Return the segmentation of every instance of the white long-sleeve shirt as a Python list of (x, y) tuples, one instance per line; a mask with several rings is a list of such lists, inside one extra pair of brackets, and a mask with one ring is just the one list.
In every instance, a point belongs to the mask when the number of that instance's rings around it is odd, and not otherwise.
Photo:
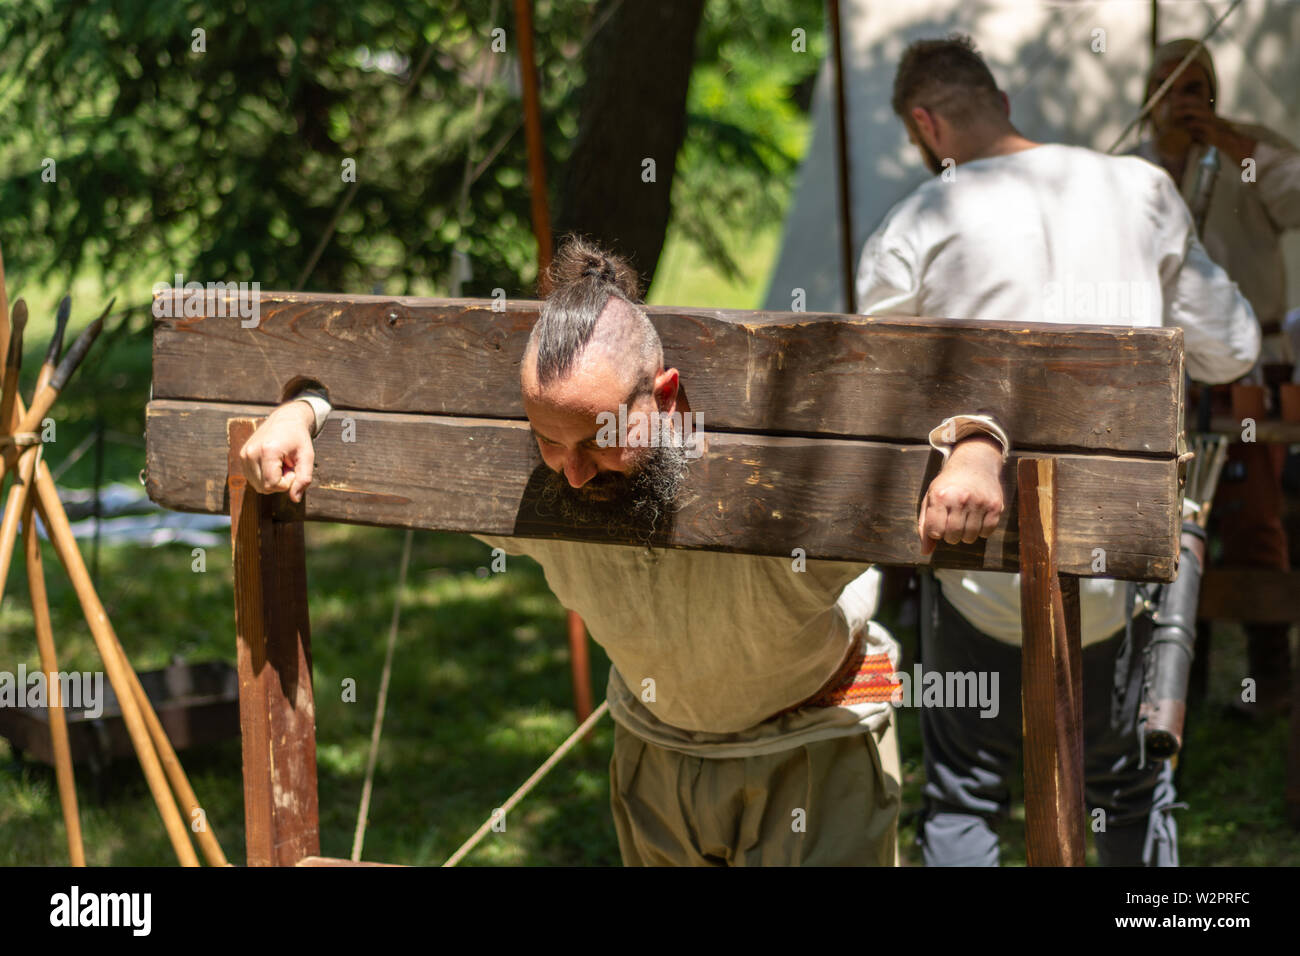
[[(1183, 328), (1187, 370), (1198, 381), (1230, 382), (1251, 370), (1260, 349), (1259, 326), (1252, 309), (1225, 271), (1212, 261), (1196, 237), (1191, 216), (1171, 178), (1161, 169), (1138, 157), (1112, 157), (1078, 147), (1048, 144), (1015, 153), (967, 162), (953, 168), (951, 182), (936, 176), (894, 207), (864, 246), (857, 277), (857, 301), (863, 314)], [(1018, 573), (937, 571), (944, 596), (981, 631), (1011, 644), (1022, 640)], [(1081, 620), (1083, 644), (1104, 640), (1125, 624), (1124, 583), (1092, 578), (1081, 581)]]

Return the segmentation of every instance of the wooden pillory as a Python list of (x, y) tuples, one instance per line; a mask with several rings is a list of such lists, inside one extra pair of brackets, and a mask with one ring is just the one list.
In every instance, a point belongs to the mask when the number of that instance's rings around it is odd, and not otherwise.
[[(648, 307), (708, 440), (708, 452), (695, 462), (663, 546), (786, 556), (801, 547), (808, 557), (911, 566), (1022, 571), (1026, 822), (1029, 863), (1079, 865), (1085, 860), (1078, 577), (1168, 582), (1175, 576), (1179, 544), (1184, 371), (1181, 331)], [(156, 319), (152, 398), (147, 411), (147, 487), (152, 500), (175, 510), (231, 514), (249, 865), (290, 865), (319, 855), (314, 722), (303, 519), (459, 532), (592, 540), (534, 509), (538, 461), (519, 395), (519, 361), (539, 303), (431, 299), (262, 293), (257, 324), (247, 328), (233, 300), (209, 297), (199, 316)], [(1015, 446), (1003, 476), (1007, 507), (997, 532), (974, 545), (941, 546), (924, 559), (915, 527), (923, 492), (941, 464), (926, 435), (949, 414), (978, 411), (994, 414)], [(327, 387), (335, 412), (317, 439), (314, 481), (302, 504), (247, 489), (236, 456), (255, 423), (306, 381)], [(182, 295), (172, 291), (171, 315), (184, 316)]]

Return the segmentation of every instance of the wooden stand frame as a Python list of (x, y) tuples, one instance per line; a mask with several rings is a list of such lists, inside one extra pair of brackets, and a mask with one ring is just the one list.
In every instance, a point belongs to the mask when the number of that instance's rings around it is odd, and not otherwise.
[(1019, 514), (1021, 530), (1022, 696), (1027, 861), (1029, 865), (1082, 866), (1085, 858), (1082, 684), (1079, 592), (1078, 577), (1058, 573), (1056, 545), (1056, 496), (1055, 463), (1052, 459), (1020, 460), (1018, 467)]
[[(248, 865), (349, 865), (348, 861), (320, 858), (314, 715), (303, 523), (298, 517), (276, 518), (273, 498), (248, 490), (237, 455), (257, 424), (248, 418), (229, 421), (229, 472), (246, 815)], [(1053, 459), (1021, 459), (1017, 476), (1021, 541), (1022, 671), (1027, 862), (1035, 866), (1082, 866), (1085, 858), (1081, 656), (1078, 577), (1058, 573), (1056, 555), (1056, 485)], [(590, 710), (590, 696), (577, 705)]]
[(307, 595), (303, 521), (278, 519), (272, 514), (274, 499), (248, 489), (237, 455), (256, 426), (250, 419), (232, 419), (229, 424), (229, 489), (234, 562), (237, 652), (244, 779), (247, 860), (250, 866), (291, 865), (320, 853), (314, 705)]
[[(786, 556), (796, 544), (808, 558), (1022, 573), (1027, 841), (1033, 865), (1080, 865), (1084, 858), (1078, 576), (1092, 575), (1095, 549), (1106, 551), (1108, 578), (1167, 582), (1177, 574), (1183, 386), (1181, 331), (1169, 329), (1122, 329), (646, 307), (708, 431), (708, 452), (692, 464), (681, 506), (656, 546)], [(538, 303), (261, 293), (259, 324), (245, 328), (225, 302), (188, 316), (175, 292), (154, 332), (154, 395), (148, 410), (147, 486), (152, 500), (176, 510), (231, 514), (244, 760), (248, 862), (253, 865), (330, 865), (320, 854), (303, 521), (311, 520), (554, 539), (627, 542), (580, 532), (535, 508), (536, 449), (518, 397), (518, 367)], [(1002, 478), (1007, 509), (996, 531), (977, 545), (947, 546), (923, 556), (915, 532), (916, 510), (940, 460), (924, 437), (942, 418), (960, 411), (987, 411), (1007, 426), (1015, 446)], [(337, 413), (316, 439), (315, 483), (301, 504), (249, 490), (237, 454), (258, 421), (305, 380), (325, 384)], [(586, 637), (570, 632), (576, 675)], [(368, 442), (360, 455), (335, 420)], [(579, 681), (574, 692), (579, 709), (590, 708)], [(439, 356), (439, 375), (426, 374), (429, 355)]]

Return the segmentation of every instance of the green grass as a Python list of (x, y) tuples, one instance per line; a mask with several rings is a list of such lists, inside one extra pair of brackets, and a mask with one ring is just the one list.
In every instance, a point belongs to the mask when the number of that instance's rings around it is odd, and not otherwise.
[(778, 224), (756, 233), (733, 234), (727, 239), (742, 274), (738, 281), (731, 282), (705, 260), (695, 245), (670, 229), (655, 279), (645, 300), (651, 305), (688, 305), (694, 307), (756, 309), (761, 307), (770, 272), (779, 251), (782, 227)]
[[(365, 846), (366, 859), (427, 865), (444, 861), (573, 729), (564, 618), (534, 562), (512, 557), (505, 574), (488, 574), (486, 547), (465, 536), (416, 533)], [(401, 531), (360, 527), (310, 525), (308, 543), (317, 722), (322, 853), (345, 858), (350, 852), (401, 547)], [(1293, 865), (1300, 860), (1300, 835), (1286, 827), (1282, 802), (1286, 737), (1284, 721), (1253, 730), (1221, 716), (1242, 665), (1242, 642), (1230, 627), (1216, 635), (1210, 702), (1193, 716), (1179, 822), (1184, 865)], [(101, 596), (137, 669), (161, 668), (178, 652), (192, 661), (233, 658), (233, 602), (228, 548), (209, 549), (205, 573), (193, 573), (188, 546), (104, 548)], [(505, 833), (491, 833), (466, 862), (470, 865), (618, 865), (619, 857), (609, 811), (607, 770), (613, 727), (607, 719), (508, 818)], [(96, 787), (86, 768), (78, 767), (78, 788), (88, 858), (92, 865), (160, 865), (175, 861), (137, 765), (130, 758), (115, 763)], [(52, 865), (65, 861), (65, 840), (53, 772), (43, 764), (17, 760), (0, 742), (0, 865)], [(241, 766), (237, 739), (180, 754), (227, 857), (243, 861)], [(61, 668), (95, 669), (97, 658), (72, 592), (47, 546), (46, 563)], [(22, 565), (11, 571), (8, 601), (0, 618), (0, 663), (37, 666)], [(919, 806), (922, 777), (917, 712), (898, 710), (904, 770), (904, 820), (900, 842), (904, 865), (919, 865), (912, 812)], [(1023, 811), (1019, 805), (1001, 830), (1006, 865), (1024, 865)], [(599, 700), (609, 663), (593, 645), (593, 683)], [(343, 679), (356, 680), (357, 703), (342, 702)]]
[[(564, 617), (534, 562), (512, 557), (505, 573), (486, 575), (487, 548), (467, 536), (416, 533), (366, 839), (365, 858), (413, 864), (441, 864), (573, 730)], [(396, 583), (402, 531), (312, 524), (308, 538), (315, 683), (322, 853), (349, 856)], [(102, 599), (137, 670), (165, 666), (175, 652), (192, 661), (234, 658), (233, 604), (229, 550), (211, 549), (205, 573), (193, 573), (188, 546), (104, 548)], [(507, 819), (505, 833), (493, 833), (467, 862), (474, 864), (615, 864), (619, 860), (608, 804), (607, 770), (613, 727), (607, 720)], [(88, 860), (93, 865), (169, 864), (175, 860), (136, 762), (118, 760), (97, 789), (86, 769), (78, 766), (78, 786)], [(17, 760), (0, 742), (0, 865), (57, 864), (66, 860), (64, 831), (53, 774), (45, 765)], [(228, 858), (243, 861), (241, 767), (238, 740), (181, 753), (182, 761)], [(72, 594), (47, 546), (47, 573), (61, 668), (97, 669), (96, 656)], [(0, 627), (0, 662), (37, 666), (25, 597), (25, 575), (16, 567)], [(597, 648), (592, 660), (595, 690), (603, 691), (608, 662)], [(356, 680), (356, 703), (343, 702), (343, 679)]]

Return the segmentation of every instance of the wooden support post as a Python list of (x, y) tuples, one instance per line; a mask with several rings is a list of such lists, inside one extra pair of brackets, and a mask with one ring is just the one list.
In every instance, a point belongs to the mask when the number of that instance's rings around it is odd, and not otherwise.
[(320, 856), (313, 692), (306, 583), (303, 521), (273, 518), (274, 496), (263, 496), (248, 488), (240, 466), (239, 452), (257, 424), (251, 419), (231, 419), (228, 424), (228, 483), (233, 554), (245, 804), (247, 863), (251, 866), (293, 865), (306, 857)]
[(1081, 664), (1078, 579), (1058, 573), (1056, 534), (1057, 503), (1054, 459), (1021, 459), (1018, 463), (1022, 631), (1022, 709), (1024, 732), (1026, 843), (1029, 866), (1082, 866), (1085, 858)]

